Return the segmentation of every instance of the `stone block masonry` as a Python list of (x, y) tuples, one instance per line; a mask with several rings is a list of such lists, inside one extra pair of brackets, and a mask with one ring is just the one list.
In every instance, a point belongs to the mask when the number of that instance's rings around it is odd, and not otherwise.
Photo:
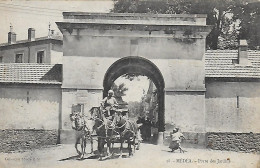
[(207, 133), (207, 147), (215, 150), (219, 150), (234, 151), (239, 152), (237, 151), (248, 152), (260, 152), (260, 133), (225, 133), (209, 132), (211, 133)]
[(0, 140), (1, 138), (0, 145), (0, 152), (8, 152), (18, 150), (31, 149), (35, 149), (50, 145), (56, 145), (58, 141), (58, 130), (44, 130), (24, 129), (17, 129), (13, 130), (9, 129), (10, 130), (0, 130)]

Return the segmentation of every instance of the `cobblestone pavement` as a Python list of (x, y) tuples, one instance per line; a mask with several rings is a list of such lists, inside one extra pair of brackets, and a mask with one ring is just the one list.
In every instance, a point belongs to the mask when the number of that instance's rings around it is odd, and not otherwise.
[[(98, 161), (97, 155), (93, 155), (87, 154), (83, 160), (79, 160), (73, 145), (60, 145), (39, 149), (23, 151), (18, 151), (10, 153), (0, 153), (0, 168), (36, 168), (47, 167), (54, 168), (59, 167), (78, 168), (96, 167), (129, 168), (138, 167), (143, 168), (147, 167), (151, 168), (168, 167), (170, 168), (175, 167), (199, 167), (197, 168), (206, 167), (210, 167), (217, 168), (221, 167), (242, 168), (260, 168), (260, 154), (231, 152), (225, 151), (220, 151), (205, 149), (183, 148), (188, 151), (180, 154), (178, 150), (172, 154), (166, 146), (162, 146), (142, 143), (140, 150), (136, 151), (132, 157), (128, 157), (126, 152), (122, 158), (118, 158), (118, 151), (119, 144), (115, 144), (115, 153), (113, 156), (102, 161)], [(90, 146), (87, 147), (87, 152), (90, 152)]]

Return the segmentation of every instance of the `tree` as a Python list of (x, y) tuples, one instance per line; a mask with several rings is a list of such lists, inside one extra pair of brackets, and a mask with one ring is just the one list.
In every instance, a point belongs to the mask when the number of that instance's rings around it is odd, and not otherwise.
[(233, 11), (232, 11), (234, 15), (233, 18), (234, 21), (239, 22), (239, 39), (247, 39), (248, 41), (249, 48), (254, 49), (256, 49), (257, 46), (260, 46), (260, 2), (258, 1), (259, 2), (254, 2), (248, 3), (244, 2), (243, 5), (238, 6), (238, 7), (233, 9)]
[(139, 102), (135, 101), (134, 102), (130, 102), (128, 103), (129, 113), (129, 117), (132, 118), (136, 118), (136, 120), (138, 116), (144, 116), (144, 105), (142, 101)]
[(113, 83), (111, 88), (114, 92), (114, 96), (119, 104), (121, 104), (125, 103), (122, 98), (124, 95), (125, 97), (125, 92), (129, 89), (127, 88), (126, 88), (124, 83), (119, 84), (118, 86), (114, 83)]
[[(113, 11), (111, 12), (128, 13), (153, 13), (176, 14), (207, 14), (207, 25), (214, 25), (213, 29), (207, 38), (207, 47), (211, 49), (217, 49), (221, 47), (218, 47), (224, 45), (218, 43), (223, 41), (226, 42), (230, 38), (230, 34), (223, 34), (223, 30), (232, 27), (233, 22), (228, 17), (232, 17), (232, 13), (233, 9), (242, 4), (242, 0), (172, 0), (152, 1), (130, 0), (122, 0), (118, 1), (115, 1), (115, 5)], [(237, 36), (234, 36), (234, 32), (231, 32), (232, 37), (236, 40)], [(238, 44), (230, 43), (228, 44), (233, 47)], [(220, 37), (225, 40), (219, 41)], [(230, 46), (226, 46), (226, 48)]]
[(234, 23), (233, 26), (229, 26), (232, 25), (228, 22), (232, 22), (230, 18), (227, 18), (225, 22), (222, 24), (227, 24), (225, 25), (224, 25), (221, 33), (219, 38), (218, 39), (218, 49), (223, 49), (221, 50), (228, 49), (237, 49), (238, 45), (238, 32), (237, 27)]

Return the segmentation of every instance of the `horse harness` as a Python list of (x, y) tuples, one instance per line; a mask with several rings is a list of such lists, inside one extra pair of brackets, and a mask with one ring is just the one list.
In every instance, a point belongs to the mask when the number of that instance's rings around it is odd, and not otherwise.
[[(75, 130), (78, 131), (80, 131), (82, 136), (85, 136), (89, 139), (91, 139), (91, 131), (89, 127), (87, 127), (85, 119), (82, 119), (82, 116), (76, 116), (72, 121), (75, 122), (75, 127), (71, 127)], [(84, 121), (75, 121), (77, 120), (82, 120)], [(80, 124), (78, 123), (81, 122)], [(78, 118), (80, 117), (80, 119)]]
[[(129, 123), (132, 125), (132, 123), (128, 121), (126, 121), (123, 125), (119, 126), (117, 126), (109, 127), (108, 124), (107, 126), (103, 120), (96, 117), (95, 119), (94, 117), (94, 120), (98, 120), (102, 122), (102, 123), (101, 125), (97, 127), (97, 130), (101, 129), (104, 125), (105, 127), (106, 133), (106, 137), (97, 136), (103, 138), (107, 138), (107, 130), (110, 129), (114, 132), (119, 135), (122, 137), (124, 136), (126, 132), (130, 132), (134, 134), (135, 134), (134, 131), (130, 130), (129, 128), (125, 127), (128, 122)], [(121, 135), (120, 134), (117, 130), (116, 132), (116, 129), (120, 129), (123, 128), (124, 126), (125, 128), (123, 132), (122, 131)]]

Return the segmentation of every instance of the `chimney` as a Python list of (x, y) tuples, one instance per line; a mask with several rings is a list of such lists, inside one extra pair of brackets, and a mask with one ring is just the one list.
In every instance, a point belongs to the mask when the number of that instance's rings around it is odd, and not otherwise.
[(240, 40), (239, 43), (238, 54), (238, 58), (239, 64), (243, 65), (247, 65), (249, 64), (248, 57), (248, 45), (246, 40)]
[(29, 28), (28, 31), (28, 41), (35, 41), (35, 29), (31, 28)]
[(16, 35), (13, 31), (13, 28), (11, 24), (10, 28), (10, 32), (8, 34), (8, 44), (12, 44), (16, 43)]

